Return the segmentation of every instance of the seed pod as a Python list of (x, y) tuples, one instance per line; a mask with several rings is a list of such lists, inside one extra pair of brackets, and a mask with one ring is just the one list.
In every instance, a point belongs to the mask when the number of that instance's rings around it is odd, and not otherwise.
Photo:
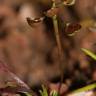
[(81, 25), (78, 23), (68, 23), (65, 28), (65, 32), (68, 36), (72, 36), (76, 34), (74, 33), (76, 33), (81, 29)]
[(64, 0), (63, 4), (67, 6), (71, 6), (74, 5), (76, 0)]
[(43, 21), (44, 19), (44, 17), (36, 18), (30, 19), (32, 18), (27, 17), (26, 20), (27, 18), (27, 23), (32, 27), (33, 27), (35, 23), (39, 23)]

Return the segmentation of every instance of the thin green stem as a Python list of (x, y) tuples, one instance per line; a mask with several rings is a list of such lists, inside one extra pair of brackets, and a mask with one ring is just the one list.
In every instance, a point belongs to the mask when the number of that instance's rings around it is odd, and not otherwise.
[[(54, 15), (53, 18), (53, 22), (54, 28), (56, 39), (58, 49), (58, 53), (59, 63), (61, 74), (61, 80), (60, 85), (58, 91), (60, 94), (60, 90), (63, 82), (63, 72), (64, 68), (63, 63), (64, 59), (63, 50), (60, 38), (59, 29), (58, 24), (57, 15)], [(55, 1), (53, 1), (53, 5), (52, 8), (56, 7)]]

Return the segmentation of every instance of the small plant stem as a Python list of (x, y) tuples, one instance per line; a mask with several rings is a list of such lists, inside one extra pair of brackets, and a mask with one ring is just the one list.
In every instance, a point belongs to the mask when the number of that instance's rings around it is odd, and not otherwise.
[[(60, 85), (58, 89), (58, 93), (60, 94), (60, 90), (63, 82), (63, 73), (64, 67), (63, 63), (64, 59), (63, 50), (60, 38), (59, 30), (58, 26), (57, 15), (54, 15), (53, 18), (53, 22), (54, 28), (56, 39), (58, 49), (58, 53), (59, 63), (61, 74), (61, 80)], [(55, 2), (55, 0), (51, 0), (53, 1), (53, 5), (52, 8), (56, 7)]]

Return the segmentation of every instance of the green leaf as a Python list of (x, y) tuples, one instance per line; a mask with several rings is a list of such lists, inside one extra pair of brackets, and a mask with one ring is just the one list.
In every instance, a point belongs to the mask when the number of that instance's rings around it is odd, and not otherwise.
[(81, 49), (85, 54), (89, 56), (95, 60), (96, 60), (96, 54), (95, 54), (89, 50), (84, 48), (81, 48)]
[(39, 91), (41, 96), (48, 96), (48, 94), (47, 90), (43, 84), (42, 86), (42, 90)]
[(25, 92), (26, 96), (31, 96), (33, 95), (27, 92)]
[(92, 84), (91, 84), (82, 88), (76, 90), (71, 93), (76, 93), (83, 92), (95, 89), (96, 87), (96, 83)]
[(50, 95), (53, 96), (59, 96), (58, 92), (54, 90), (52, 91), (51, 91)]

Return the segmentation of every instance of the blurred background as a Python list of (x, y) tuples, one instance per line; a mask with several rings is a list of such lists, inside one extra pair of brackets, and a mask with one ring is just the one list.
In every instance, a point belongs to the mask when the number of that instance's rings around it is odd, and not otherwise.
[[(43, 13), (47, 11), (52, 7), (52, 3), (51, 0), (0, 0), (0, 60), (1, 60), (7, 63), (10, 69), (21, 79), (34, 89), (34, 88), (38, 88), (41, 84), (48, 82), (57, 84), (56, 83), (60, 82), (60, 72), (61, 72), (58, 55), (58, 51), (54, 33), (53, 23), (52, 22), (52, 18), (45, 16), (44, 21), (36, 24), (32, 27), (29, 26), (26, 20), (27, 17), (34, 18), (38, 18), (44, 15)], [(76, 0), (76, 2), (74, 6), (67, 7), (61, 6), (57, 15), (58, 15), (59, 27), (64, 54), (64, 66), (67, 68), (64, 68), (64, 88), (67, 90), (73, 90), (79, 88), (96, 81), (96, 61), (95, 61), (84, 54), (81, 50), (81, 48), (86, 48), (92, 50), (95, 54), (96, 52), (96, 29), (95, 31), (96, 24), (94, 28), (90, 28), (89, 23), (90, 22), (86, 20), (93, 20), (95, 23), (96, 17), (96, 0)], [(84, 22), (84, 24), (88, 27), (82, 26), (82, 27), (76, 35), (70, 37), (64, 31), (64, 22)], [(1, 71), (0, 76), (0, 85), (3, 86), (3, 82), (7, 80), (9, 78), (7, 74), (3, 74)]]

